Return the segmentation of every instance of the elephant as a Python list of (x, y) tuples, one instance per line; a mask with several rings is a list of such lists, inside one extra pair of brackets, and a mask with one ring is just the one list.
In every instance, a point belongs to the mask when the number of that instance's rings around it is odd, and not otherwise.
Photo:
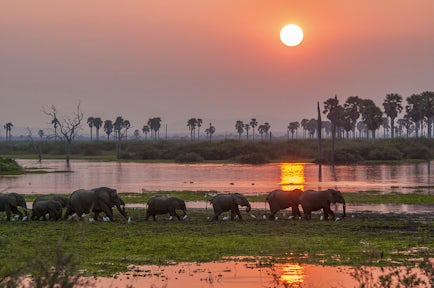
[(46, 214), (50, 215), (49, 216), (49, 219), (57, 221), (58, 220), (62, 218), (62, 207), (61, 203), (55, 200), (51, 199), (47, 200), (39, 200), (33, 203), (31, 219), (34, 220), (39, 220), (42, 216), (44, 221), (45, 219), (46, 221)]
[(148, 206), (145, 220), (148, 220), (149, 216), (152, 216), (154, 221), (156, 221), (156, 214), (164, 214), (169, 213), (170, 217), (169, 219), (171, 220), (175, 217), (177, 217), (179, 221), (182, 218), (176, 213), (176, 209), (183, 211), (183, 219), (187, 218), (185, 201), (176, 197), (154, 196), (147, 203)]
[(242, 194), (236, 193), (231, 193), (229, 194), (218, 194), (211, 199), (210, 202), (213, 205), (214, 215), (209, 221), (217, 220), (222, 213), (227, 211), (231, 211), (231, 220), (234, 220), (236, 214), (241, 221), (242, 217), (238, 206), (243, 206), (247, 207), (245, 212), (250, 212), (251, 206), (249, 202)]
[(60, 203), (62, 208), (66, 208), (67, 207), (69, 202), (69, 198), (68, 197), (56, 196), (52, 196), (44, 195), (38, 197), (34, 200), (33, 204), (34, 206), (36, 202), (41, 201), (53, 200), (58, 202)]
[[(61, 208), (65, 208), (67, 207), (69, 202), (69, 198), (68, 197), (56, 196), (52, 196), (44, 195), (36, 198), (33, 202), (33, 207), (34, 207), (37, 202), (42, 201), (53, 200), (59, 202), (61, 206)], [(31, 209), (33, 210), (33, 208)], [(61, 213), (62, 215), (62, 212)]]
[[(28, 216), (28, 211), (26, 202), (24, 197), (21, 195), (17, 193), (13, 192), (10, 193), (0, 194), (0, 211), (5, 211), (6, 213), (6, 220), (9, 221), (11, 220), (11, 214), (18, 215), (22, 220), (23, 221), (27, 220)], [(24, 211), (24, 215), (21, 211), (18, 210), (18, 206), (22, 207)]]
[(275, 219), (275, 215), (280, 209), (285, 209), (291, 206), (293, 219), (300, 217), (302, 216), (298, 207), (300, 203), (299, 198), (303, 191), (299, 189), (295, 189), (290, 191), (285, 191), (278, 189), (274, 190), (267, 195), (266, 200), (269, 204), (271, 213), (269, 217), (270, 221)]
[(328, 216), (331, 215), (334, 220), (335, 214), (330, 208), (331, 203), (343, 203), (343, 213), (342, 217), (346, 217), (346, 204), (344, 199), (340, 191), (332, 189), (327, 190), (318, 191), (312, 190), (307, 190), (299, 196), (300, 203), (302, 207), (305, 219), (311, 219), (311, 212), (323, 209), (324, 217), (325, 220), (328, 220)]
[(94, 211), (94, 220), (98, 220), (98, 215), (100, 212), (104, 212), (110, 221), (113, 221), (113, 213), (112, 209), (115, 205), (121, 215), (130, 222), (130, 219), (127, 214), (125, 210), (125, 205), (124, 201), (120, 198), (116, 190), (106, 187), (98, 187), (100, 188), (89, 189), (91, 190), (80, 189), (75, 191), (71, 193), (66, 211), (64, 216), (64, 220), (75, 213), (80, 216)]

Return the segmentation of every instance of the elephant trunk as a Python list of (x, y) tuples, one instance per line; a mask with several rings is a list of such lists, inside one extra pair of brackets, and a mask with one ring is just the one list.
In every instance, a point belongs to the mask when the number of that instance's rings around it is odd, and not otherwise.
[(248, 204), (246, 206), (246, 212), (250, 212), (251, 210), (251, 206), (252, 205)]

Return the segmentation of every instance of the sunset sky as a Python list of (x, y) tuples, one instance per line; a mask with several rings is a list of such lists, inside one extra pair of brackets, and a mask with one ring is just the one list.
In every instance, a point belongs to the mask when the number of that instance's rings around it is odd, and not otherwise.
[[(380, 108), (387, 93), (399, 93), (405, 98), (412, 94), (434, 89), (434, 0), (335, 1), (293, 0), (219, 0), (214, 1), (192, 0), (150, 1), (142, 0), (0, 1), (0, 123), (12, 122), (14, 126), (47, 128), (50, 121), (41, 108), (55, 105), (61, 115), (70, 113), (80, 101), (85, 118), (91, 116), (114, 120), (118, 115), (130, 120), (134, 129), (141, 129), (150, 117), (161, 117), (170, 132), (188, 132), (186, 124), (189, 117), (202, 118), (205, 126), (211, 121), (217, 129), (216, 133), (235, 133), (235, 120), (248, 121), (256, 117), (260, 125), (269, 121), (272, 131), (285, 131), (289, 122), (316, 117), (316, 101), (323, 102), (336, 94), (341, 102), (353, 95), (374, 100)], [(279, 39), (280, 28), (289, 23), (298, 24), (304, 31), (304, 41), (297, 47), (285, 47)], [(86, 124), (83, 133), (89, 131)]]

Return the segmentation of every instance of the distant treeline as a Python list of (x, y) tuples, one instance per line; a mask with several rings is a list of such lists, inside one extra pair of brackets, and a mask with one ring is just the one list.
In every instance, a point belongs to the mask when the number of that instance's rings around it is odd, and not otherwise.
[[(331, 155), (331, 139), (322, 139), (322, 159), (319, 159), (317, 139), (306, 139), (305, 140), (277, 141), (260, 141), (256, 142), (241, 140), (207, 141), (176, 141), (172, 140), (144, 141), (129, 140), (120, 142), (114, 141), (75, 141), (71, 148), (71, 159), (84, 159), (148, 161), (172, 161), (182, 163), (188, 163), (208, 161), (260, 164), (270, 162), (291, 162), (298, 161), (330, 163)], [(422, 138), (398, 138), (396, 139), (379, 139), (374, 142), (364, 139), (340, 139), (336, 142), (334, 160), (336, 164), (342, 164), (361, 163), (367, 161), (429, 160), (434, 158), (434, 139)], [(16, 142), (0, 142), (0, 156), (37, 158), (40, 151), (42, 160), (49, 158), (62, 158), (65, 154), (65, 145), (60, 141), (54, 141), (40, 142), (36, 151), (34, 143), (20, 141)]]

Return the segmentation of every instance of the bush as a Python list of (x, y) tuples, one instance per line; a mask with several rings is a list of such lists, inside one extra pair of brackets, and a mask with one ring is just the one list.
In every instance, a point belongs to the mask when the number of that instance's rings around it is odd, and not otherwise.
[(188, 152), (190, 153), (185, 153), (181, 154), (175, 158), (175, 162), (178, 163), (194, 163), (203, 162), (204, 160), (200, 155), (194, 152)]
[(251, 153), (249, 154), (241, 155), (234, 158), (235, 161), (241, 164), (264, 164), (269, 163), (269, 160), (264, 154), (260, 153)]
[(0, 158), (0, 174), (14, 174), (21, 173), (25, 170), (20, 166), (19, 166), (17, 162), (13, 159), (9, 158)]

